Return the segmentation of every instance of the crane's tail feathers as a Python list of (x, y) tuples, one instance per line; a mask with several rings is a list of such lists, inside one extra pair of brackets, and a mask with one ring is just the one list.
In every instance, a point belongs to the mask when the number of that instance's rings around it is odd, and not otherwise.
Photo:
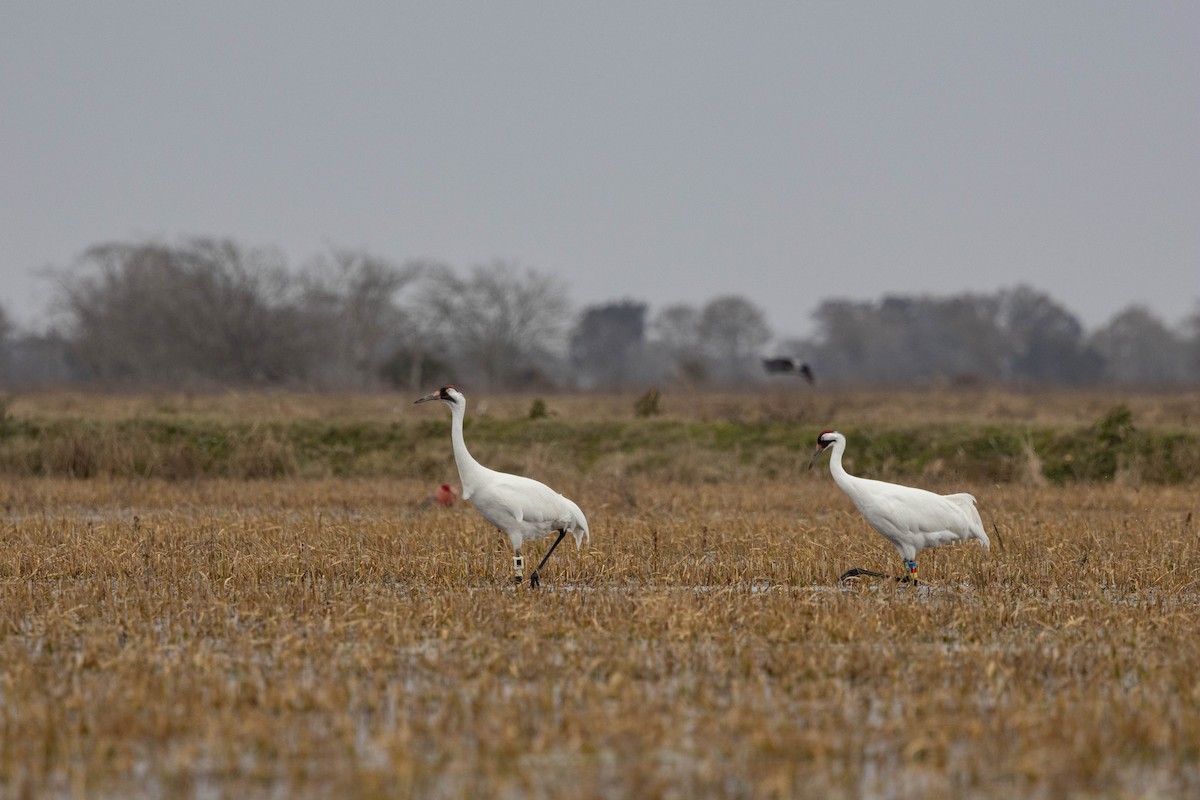
[(586, 525), (578, 526), (572, 531), (571, 531), (574, 537), (577, 549), (579, 549), (585, 540), (590, 546), (590, 533)]
[(990, 540), (986, 533), (981, 519), (973, 504), (970, 510), (972, 518), (971, 531), (972, 537), (978, 540), (985, 551), (990, 551)]
[(963, 537), (964, 540), (977, 539), (985, 550), (990, 550), (990, 541), (985, 531), (982, 520), (979, 514), (974, 496), (968, 493), (959, 493), (945, 496), (949, 500), (955, 504), (966, 516), (969, 530), (967, 535)]
[(972, 539), (978, 540), (985, 551), (990, 551), (990, 541), (983, 527), (983, 525), (976, 512), (975, 517), (971, 521), (967, 535), (963, 537), (963, 541), (968, 541)]
[(586, 540), (590, 546), (590, 533), (587, 520), (582, 511), (576, 505), (576, 523), (574, 532), (577, 549), (580, 547), (581, 541)]

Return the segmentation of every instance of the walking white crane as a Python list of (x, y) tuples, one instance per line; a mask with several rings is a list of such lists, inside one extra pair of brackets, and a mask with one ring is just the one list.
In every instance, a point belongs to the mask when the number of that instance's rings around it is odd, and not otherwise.
[(591, 541), (587, 520), (577, 504), (538, 481), (525, 477), (496, 471), (483, 466), (472, 457), (465, 444), (463, 430), (466, 402), (464, 395), (452, 385), (413, 401), (418, 404), (439, 399), (452, 410), (452, 444), (462, 486), (462, 498), (470, 500), (485, 519), (509, 537), (514, 551), (515, 583), (522, 583), (524, 564), (521, 548), (525, 542), (539, 540), (557, 531), (558, 537), (530, 575), (530, 587), (540, 586), (539, 571), (567, 533), (573, 533), (578, 550), (584, 537)]
[[(809, 465), (810, 470), (825, 449), (833, 447), (830, 465), (833, 478), (874, 529), (895, 546), (907, 568), (907, 575), (897, 580), (917, 582), (916, 556), (923, 550), (952, 542), (978, 539), (986, 551), (990, 545), (972, 495), (967, 493), (939, 495), (927, 490), (853, 476), (846, 472), (841, 462), (847, 444), (844, 435), (827, 429), (819, 435), (815, 452)], [(860, 575), (884, 577), (881, 573), (855, 568), (843, 574), (839, 580)]]

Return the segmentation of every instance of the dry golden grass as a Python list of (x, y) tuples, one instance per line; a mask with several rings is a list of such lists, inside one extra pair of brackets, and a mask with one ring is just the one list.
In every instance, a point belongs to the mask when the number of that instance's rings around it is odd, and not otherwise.
[(619, 475), (563, 476), (558, 486), (579, 501), (592, 522), (592, 545), (577, 552), (565, 542), (546, 567), (541, 592), (509, 587), (511, 550), (470, 508), (421, 507), (427, 483), (376, 480), (158, 481), (15, 479), (4, 485), (0, 581), (0, 796), (425, 797), (1183, 797), (1200, 793), (1200, 526), (1195, 487), (931, 486), (975, 491), (987, 526), (999, 528), (988, 556), (972, 543), (922, 555), (922, 588), (879, 582), (838, 588), (834, 577), (851, 565), (898, 572), (896, 553), (863, 523), (823, 470), (756, 485), (632, 482)]

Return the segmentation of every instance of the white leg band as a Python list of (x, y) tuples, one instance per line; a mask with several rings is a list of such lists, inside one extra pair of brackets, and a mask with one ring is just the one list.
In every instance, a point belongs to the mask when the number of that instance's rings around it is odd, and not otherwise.
[(515, 555), (513, 560), (514, 564), (514, 569), (516, 576), (520, 577), (523, 576), (523, 567), (524, 565), (523, 556), (519, 555)]

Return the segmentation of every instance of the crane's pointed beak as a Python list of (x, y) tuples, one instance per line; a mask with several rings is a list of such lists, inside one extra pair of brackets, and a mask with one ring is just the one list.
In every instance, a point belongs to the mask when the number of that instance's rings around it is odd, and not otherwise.
[(819, 446), (814, 453), (808, 467), (809, 470), (811, 470), (824, 451), (825, 448)]
[(426, 402), (440, 399), (439, 393), (434, 392), (420, 398), (414, 401), (414, 404), (418, 404)]

